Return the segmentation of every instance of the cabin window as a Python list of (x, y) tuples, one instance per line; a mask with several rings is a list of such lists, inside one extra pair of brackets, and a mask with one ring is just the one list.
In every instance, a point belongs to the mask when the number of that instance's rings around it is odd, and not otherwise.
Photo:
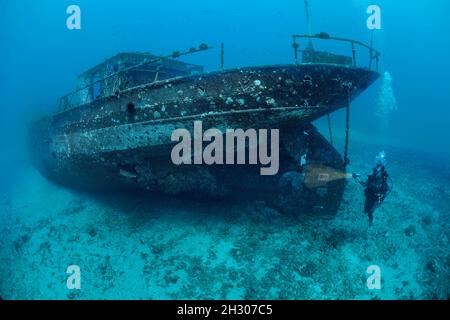
[(102, 82), (99, 76), (95, 76), (94, 78), (93, 76), (92, 93), (92, 99), (95, 100), (101, 95), (102, 87)]

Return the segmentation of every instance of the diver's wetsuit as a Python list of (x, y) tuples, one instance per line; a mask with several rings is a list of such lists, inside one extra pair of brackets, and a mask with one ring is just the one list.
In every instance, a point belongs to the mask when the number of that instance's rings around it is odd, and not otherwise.
[(366, 182), (361, 182), (359, 183), (365, 187), (364, 193), (365, 195), (365, 200), (364, 211), (368, 216), (371, 225), (373, 221), (373, 213), (377, 208), (384, 200), (388, 191), (388, 174), (385, 168), (382, 164), (378, 164), (373, 170), (373, 174), (369, 175)]

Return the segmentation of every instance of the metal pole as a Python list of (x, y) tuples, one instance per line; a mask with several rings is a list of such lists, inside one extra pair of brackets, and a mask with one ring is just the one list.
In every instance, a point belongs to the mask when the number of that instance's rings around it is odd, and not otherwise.
[(373, 53), (373, 49), (372, 51), (373, 45), (374, 36), (374, 32), (372, 29), (371, 35), (370, 48), (369, 52), (370, 56), (369, 65), (369, 70), (373, 69), (372, 68), (373, 56), (374, 58)]
[(329, 113), (327, 116), (328, 120), (328, 124), (329, 134), (330, 143), (333, 147), (333, 138), (332, 134), (331, 121), (331, 116)]
[(379, 69), (379, 55), (377, 52), (376, 57), (376, 70), (378, 73)]
[(355, 68), (357, 64), (356, 61), (356, 52), (354, 42), (351, 42), (352, 51), (353, 61), (353, 65)]
[[(312, 29), (310, 13), (309, 8), (309, 2), (308, 0), (304, 0), (305, 8), (307, 23), (307, 31), (309, 36), (312, 36)], [(312, 48), (312, 41), (310, 37), (308, 44), (309, 47)]]
[(349, 136), (350, 126), (350, 104), (348, 101), (346, 108), (346, 119), (345, 138), (344, 158), (344, 167), (346, 168), (350, 161), (348, 157)]
[(221, 69), (223, 72), (224, 68), (224, 44), (222, 41), (221, 46)]
[(296, 66), (298, 63), (298, 50), (299, 46), (296, 40), (296, 38), (297, 37), (293, 36), (293, 42), (292, 46), (294, 50), (294, 54), (295, 62)]

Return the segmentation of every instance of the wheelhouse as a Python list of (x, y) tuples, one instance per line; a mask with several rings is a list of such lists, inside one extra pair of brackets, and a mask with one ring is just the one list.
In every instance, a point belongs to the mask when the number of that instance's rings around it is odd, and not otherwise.
[(203, 73), (203, 67), (201, 66), (182, 62), (171, 59), (162, 59), (150, 53), (138, 53), (120, 53), (112, 57), (88, 70), (77, 77), (77, 84), (76, 91), (68, 95), (61, 97), (59, 103), (59, 111), (63, 111), (74, 107), (92, 102), (100, 98), (106, 97), (117, 94), (122, 91), (130, 88), (163, 80), (190, 75)]

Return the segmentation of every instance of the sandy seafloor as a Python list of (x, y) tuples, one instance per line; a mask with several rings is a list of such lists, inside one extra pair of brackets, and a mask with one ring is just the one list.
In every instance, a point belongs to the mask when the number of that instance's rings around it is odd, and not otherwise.
[[(310, 215), (286, 216), (266, 207), (260, 203), (196, 203), (167, 198), (142, 198), (113, 195), (91, 196), (60, 187), (46, 180), (31, 166), (25, 169), (10, 190), (0, 195), (0, 294), (3, 299), (450, 299), (450, 165), (444, 161), (434, 161), (429, 155), (400, 148), (372, 145), (352, 139), (350, 171), (370, 173), (375, 153), (384, 148), (388, 156), (387, 167), (394, 181), (394, 188), (381, 209), (376, 212), (374, 225), (369, 229), (367, 217), (363, 213), (363, 189), (350, 180), (339, 211), (333, 219)], [(66, 267), (72, 263), (81, 267), (81, 290), (67, 290), (66, 285)], [(366, 268), (374, 264), (381, 266), (382, 290), (368, 290)]]

